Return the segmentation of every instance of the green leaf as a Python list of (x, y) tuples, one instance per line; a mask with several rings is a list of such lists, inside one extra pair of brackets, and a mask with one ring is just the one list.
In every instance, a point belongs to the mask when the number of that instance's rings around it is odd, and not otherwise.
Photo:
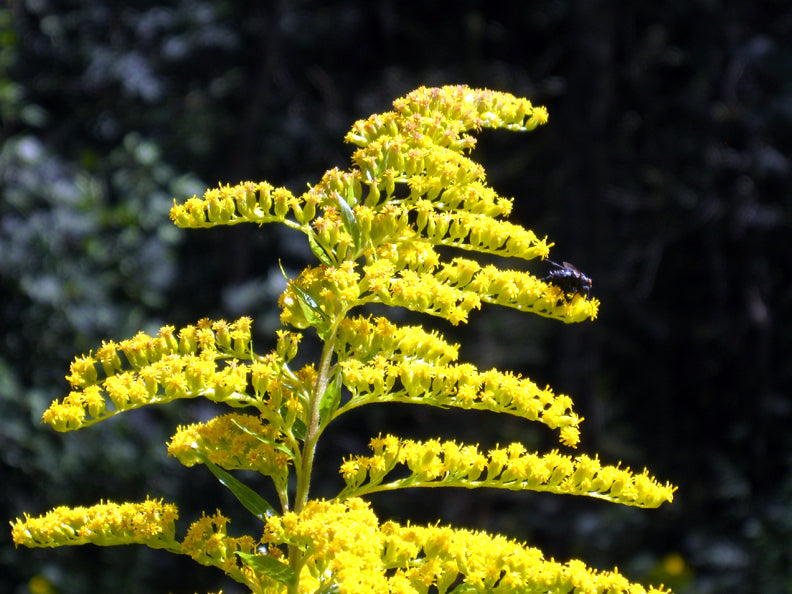
[(304, 422), (299, 419), (295, 419), (292, 426), (292, 433), (297, 440), (304, 441), (307, 433), (307, 428)]
[(259, 555), (240, 552), (236, 552), (242, 561), (257, 572), (265, 575), (279, 582), (288, 586), (293, 585), (296, 581), (296, 573), (286, 564), (267, 555)]
[(329, 382), (320, 402), (320, 420), (323, 426), (330, 420), (337, 410), (340, 403), (341, 391), (342, 384), (341, 369), (338, 368), (332, 380)]
[(327, 316), (312, 296), (296, 284), (296, 281), (292, 281), (291, 284), (294, 291), (297, 295), (302, 305), (307, 306), (310, 313), (310, 317), (323, 321), (327, 321), (328, 317)]
[(235, 478), (225, 470), (214, 464), (205, 457), (203, 457), (202, 461), (216, 477), (220, 483), (227, 487), (236, 497), (244, 507), (256, 517), (265, 522), (268, 517), (278, 514), (276, 510), (263, 498), (250, 488)]
[(320, 338), (326, 339), (329, 335), (330, 320), (326, 313), (320, 307), (313, 297), (297, 285), (295, 281), (288, 278), (281, 264), (281, 270), (283, 275), (289, 282), (290, 286), (294, 291), (303, 314), (310, 325), (316, 329)]
[(311, 250), (315, 256), (319, 259), (321, 263), (327, 266), (333, 266), (333, 263), (325, 250), (317, 241), (315, 237), (313, 232), (309, 230), (308, 235), (308, 239)]
[(261, 442), (274, 448), (289, 456), (293, 460), (295, 460), (295, 456), (291, 449), (283, 444), (260, 435), (248, 429), (240, 424), (235, 420), (231, 418), (231, 422), (244, 432), (249, 435), (255, 438)]
[[(356, 254), (360, 249), (361, 239), (360, 228), (353, 210), (347, 201), (337, 192), (335, 192), (335, 198), (340, 210), (340, 212), (345, 229), (352, 238)], [(348, 200), (354, 200), (353, 188), (350, 184)]]

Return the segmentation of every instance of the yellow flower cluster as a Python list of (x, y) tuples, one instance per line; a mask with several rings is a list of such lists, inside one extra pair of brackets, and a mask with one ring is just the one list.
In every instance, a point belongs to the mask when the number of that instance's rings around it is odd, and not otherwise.
[(273, 423), (264, 423), (261, 419), (251, 415), (233, 413), (216, 417), (204, 423), (198, 423), (179, 427), (168, 445), (168, 453), (176, 458), (184, 465), (189, 467), (202, 462), (204, 457), (226, 470), (240, 469), (256, 471), (266, 476), (270, 476), (281, 486), (287, 483), (292, 457), (288, 454), (289, 450), (283, 443), (285, 439)]
[[(476, 140), (468, 137), (460, 138), (462, 132), (473, 129), (504, 127), (511, 130), (532, 130), (537, 126), (547, 122), (548, 114), (544, 107), (533, 106), (529, 100), (516, 97), (512, 94), (481, 89), (471, 89), (463, 85), (438, 88), (420, 88), (393, 102), (396, 112), (374, 115), (355, 124), (345, 139), (359, 146), (365, 146), (381, 136), (393, 136), (400, 132), (402, 119), (408, 122), (403, 126), (407, 134), (426, 136), (435, 144), (461, 150), (470, 149)], [(446, 118), (438, 118), (437, 114), (446, 114)]]
[[(59, 431), (79, 429), (124, 411), (135, 409), (145, 405), (201, 396), (235, 406), (254, 406), (262, 410), (278, 411), (283, 404), (296, 414), (302, 409), (297, 392), (283, 387), (281, 371), (285, 359), (276, 353), (256, 358), (251, 352), (250, 318), (244, 317), (233, 322), (202, 320), (197, 324), (184, 327), (177, 336), (173, 327), (165, 326), (153, 337), (141, 332), (131, 339), (120, 342), (105, 342), (96, 352), (74, 359), (68, 379), (73, 390), (61, 401), (55, 400), (43, 415), (43, 421)], [(292, 333), (281, 333), (278, 348), (287, 356), (295, 354), (299, 336)], [(240, 359), (252, 359), (251, 364), (241, 363)], [(250, 385), (254, 394), (248, 394)], [(263, 400), (266, 392), (269, 399)]]
[(309, 502), (299, 515), (293, 512), (268, 519), (262, 540), (270, 549), (287, 544), (297, 548), (301, 553), (300, 592), (333, 591), (324, 589), (336, 583), (340, 592), (351, 594), (356, 593), (388, 592), (387, 579), (383, 570), (381, 555), (384, 540), (379, 532), (377, 518), (366, 503), (359, 499), (351, 499), (343, 503), (338, 503), (316, 500)]
[(263, 584), (267, 584), (273, 588), (268, 591), (277, 592), (277, 587), (273, 580), (268, 580), (263, 576), (259, 575), (247, 565), (241, 562), (236, 553), (240, 552), (248, 554), (253, 554), (257, 543), (251, 536), (232, 537), (227, 534), (226, 528), (230, 520), (218, 512), (211, 516), (203, 515), (190, 526), (181, 547), (181, 552), (188, 555), (197, 562), (204, 565), (218, 567), (237, 581), (250, 586), (252, 591), (267, 591), (260, 588)]
[(483, 410), (508, 414), (540, 422), (551, 428), (560, 430), (559, 439), (565, 445), (575, 447), (579, 441), (579, 424), (582, 420), (572, 409), (572, 400), (565, 394), (554, 394), (549, 387), (541, 389), (529, 379), (495, 370), (480, 372), (471, 364), (442, 365), (434, 361), (414, 360), (396, 361), (377, 355), (367, 362), (356, 359), (340, 361), (343, 372), (343, 382), (352, 394), (352, 399), (346, 406), (350, 408), (373, 402), (403, 402), (425, 404), (433, 406)]
[(286, 188), (276, 188), (265, 182), (246, 182), (233, 187), (226, 185), (218, 188), (207, 190), (202, 200), (194, 196), (181, 205), (175, 203), (169, 215), (175, 224), (181, 227), (197, 228), (236, 224), (244, 222), (256, 222), (260, 224), (274, 222), (294, 225), (287, 217), (291, 214), (300, 222), (312, 220), (314, 214), (307, 208), (310, 202), (297, 200)]
[(372, 320), (371, 317), (351, 317), (343, 320), (339, 326), (336, 336), (336, 352), (340, 360), (353, 359), (363, 362), (367, 361), (376, 355), (392, 360), (410, 361), (408, 360), (430, 361), (437, 365), (444, 365), (458, 358), (458, 345), (450, 345), (436, 332), (429, 332), (418, 326), (397, 326), (382, 316)]
[(366, 287), (371, 291), (372, 300), (391, 306), (400, 306), (411, 310), (445, 318), (454, 325), (466, 321), (471, 310), (480, 308), (481, 298), (473, 292), (465, 291), (439, 279), (431, 273), (424, 273), (409, 269), (404, 269), (397, 272), (393, 264), (385, 260), (379, 260), (366, 266), (366, 281), (371, 283)]
[(545, 559), (540, 550), (503, 537), (482, 532), (436, 526), (420, 527), (388, 522), (380, 527), (386, 541), (384, 559), (387, 567), (393, 567), (390, 592), (425, 593), (433, 587), (440, 593), (450, 592), (460, 581), (468, 586), (470, 592), (540, 592), (550, 594), (565, 594), (571, 592), (583, 594), (661, 594), (668, 591), (663, 588), (645, 588), (639, 584), (632, 583), (617, 571), (598, 571), (588, 568), (582, 561), (574, 560), (564, 563)]
[(282, 309), (281, 322), (301, 329), (310, 327), (312, 311), (306, 310), (305, 295), (309, 295), (314, 303), (314, 313), (320, 310), (325, 319), (339, 319), (350, 309), (360, 303), (359, 275), (353, 262), (347, 262), (337, 267), (307, 267), (300, 275), (298, 279), (290, 283), (288, 289), (279, 297), (279, 303)]
[(82, 544), (115, 545), (139, 543), (154, 548), (178, 549), (178, 544), (175, 540), (175, 523), (178, 518), (176, 506), (157, 500), (148, 499), (141, 503), (101, 503), (88, 507), (58, 507), (41, 516), (33, 518), (25, 514), (24, 520), (18, 518), (12, 525), (12, 536), (15, 544), (30, 547), (51, 547)]
[(351, 498), (341, 503), (311, 501), (300, 514), (291, 513), (269, 519), (262, 540), (272, 548), (288, 544), (301, 550), (300, 592), (335, 591), (350, 594), (390, 593), (395, 594), (423, 594), (434, 591), (444, 594), (464, 583), (471, 592), (521, 592), (615, 594), (661, 594), (665, 589), (646, 588), (630, 582), (618, 572), (596, 572), (577, 559), (565, 564), (545, 559), (539, 550), (502, 537), (480, 532), (437, 526), (420, 527), (387, 522), (380, 526), (369, 506), (360, 499)]
[(486, 127), (528, 131), (547, 121), (546, 110), (507, 93), (448, 86), (436, 89), (422, 88), (393, 103), (395, 110), (356, 123), (345, 139), (359, 146), (352, 156), (353, 168), (346, 173), (336, 168), (327, 171), (320, 182), (298, 197), (265, 183), (247, 182), (208, 190), (202, 199), (194, 197), (172, 209), (171, 216), (178, 226), (197, 227), (244, 222), (281, 222), (304, 233), (322, 266), (306, 270), (281, 298), (282, 322), (298, 328), (316, 327), (313, 312), (306, 310), (298, 291), (302, 290), (316, 300), (316, 309), (331, 319), (365, 303), (376, 302), (442, 317), (455, 324), (467, 321), (469, 313), (483, 302), (511, 307), (570, 322), (596, 318), (599, 302), (576, 294), (570, 298), (560, 289), (525, 272), (478, 266), (474, 261), (458, 259), (444, 263), (434, 245), (524, 260), (547, 257), (551, 244), (519, 225), (503, 220), (512, 211), (512, 200), (501, 197), (485, 183), (484, 167), (462, 154), (476, 145), (468, 133)]
[[(582, 455), (573, 458), (555, 451), (542, 455), (527, 452), (521, 444), (517, 443), (482, 454), (476, 446), (461, 446), (452, 441), (431, 440), (424, 442), (406, 440), (390, 435), (371, 440), (372, 456), (353, 456), (343, 463), (340, 471), (347, 485), (346, 495), (356, 495), (408, 487), (439, 486), (474, 488), (483, 487), (538, 491), (595, 497), (626, 505), (648, 508), (655, 508), (666, 502), (672, 502), (675, 487), (658, 483), (645, 469), (640, 475), (615, 466), (603, 466), (598, 459)], [(411, 475), (383, 484), (386, 477), (398, 464), (406, 466)]]

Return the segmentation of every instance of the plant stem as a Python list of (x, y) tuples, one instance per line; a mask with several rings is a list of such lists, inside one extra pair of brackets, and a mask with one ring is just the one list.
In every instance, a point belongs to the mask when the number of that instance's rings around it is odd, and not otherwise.
[(299, 513), (307, 502), (312, 472), (313, 460), (317, 441), (321, 433), (320, 420), (321, 401), (328, 387), (336, 330), (342, 315), (333, 326), (331, 334), (324, 343), (317, 376), (310, 399), (308, 419), (302, 457), (300, 466), (297, 470), (297, 485), (294, 504), (294, 513)]

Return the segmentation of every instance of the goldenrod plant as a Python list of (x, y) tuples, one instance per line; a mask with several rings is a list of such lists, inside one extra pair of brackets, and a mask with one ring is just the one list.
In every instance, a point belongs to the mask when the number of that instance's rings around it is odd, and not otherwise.
[[(580, 421), (570, 398), (511, 373), (458, 362), (458, 346), (418, 326), (403, 326), (366, 312), (366, 304), (397, 306), (460, 324), (484, 304), (500, 305), (569, 323), (595, 319), (599, 303), (595, 298), (527, 272), (483, 264), (462, 255), (472, 253), (528, 260), (547, 258), (552, 244), (507, 219), (513, 204), (486, 184), (483, 167), (466, 156), (476, 145), (472, 133), (488, 127), (527, 132), (548, 121), (547, 110), (507, 93), (456, 86), (418, 89), (395, 101), (393, 110), (355, 123), (345, 140), (357, 146), (350, 170), (331, 169), (301, 196), (263, 182), (217, 187), (172, 208), (171, 217), (178, 227), (204, 228), (222, 225), (279, 223), (305, 235), (317, 262), (289, 281), (279, 300), (282, 326), (272, 352), (256, 353), (251, 338), (251, 319), (201, 321), (183, 328), (163, 327), (155, 337), (142, 333), (121, 342), (109, 341), (70, 364), (70, 394), (49, 406), (42, 419), (58, 431), (76, 430), (139, 407), (200, 396), (220, 405), (217, 418), (176, 428), (167, 451), (187, 467), (203, 463), (261, 523), (260, 534), (234, 536), (220, 510), (195, 520), (181, 539), (176, 535), (177, 506), (155, 498), (135, 503), (102, 502), (90, 507), (59, 507), (39, 517), (27, 516), (12, 523), (14, 543), (30, 547), (141, 544), (192, 557), (198, 563), (216, 567), (255, 593), (305, 593), (666, 592), (630, 582), (617, 571), (597, 571), (576, 560), (561, 562), (545, 558), (541, 551), (503, 536), (438, 525), (421, 526), (379, 520), (365, 497), (371, 493), (421, 487), (489, 488), (580, 495), (651, 509), (672, 500), (675, 487), (585, 454), (561, 453), (578, 446)], [(345, 486), (333, 499), (310, 498), (316, 448), (329, 424), (357, 407), (386, 401), (488, 411), (540, 422), (556, 433), (562, 448), (545, 453), (530, 452), (519, 442), (483, 451), (476, 445), (434, 439), (419, 441), (381, 433), (370, 440), (370, 455), (348, 456), (339, 467)], [(268, 501), (231, 474), (240, 468), (270, 477), (279, 501)], [(318, 360), (297, 366), (299, 347), (304, 336), (322, 345)]]

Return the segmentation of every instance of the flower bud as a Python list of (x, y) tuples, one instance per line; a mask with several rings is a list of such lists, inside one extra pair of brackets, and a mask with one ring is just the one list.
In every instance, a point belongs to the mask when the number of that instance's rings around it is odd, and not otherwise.
[(277, 339), (276, 351), (281, 359), (287, 362), (291, 361), (297, 354), (302, 335), (297, 333), (281, 330), (276, 331)]
[(262, 211), (262, 214), (267, 215), (269, 214), (272, 207), (272, 203), (271, 188), (269, 185), (265, 185), (261, 184), (263, 185), (259, 185), (258, 192), (258, 204)]

